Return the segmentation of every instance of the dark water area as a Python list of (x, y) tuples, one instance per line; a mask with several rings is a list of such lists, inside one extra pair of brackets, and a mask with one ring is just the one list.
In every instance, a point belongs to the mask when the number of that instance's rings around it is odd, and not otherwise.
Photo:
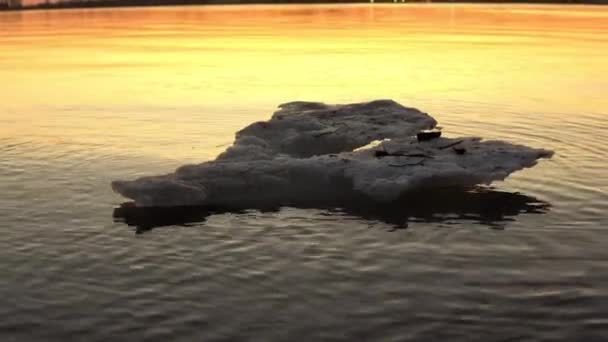
[[(0, 341), (312, 341), (608, 341), (608, 174), (608, 98), (608, 11), (602, 7), (509, 5), (331, 6), (299, 5), (43, 11), (0, 13)], [(360, 201), (347, 208), (317, 203), (297, 208), (132, 208), (110, 189), (110, 181), (166, 173), (180, 166), (212, 159), (232, 142), (235, 131), (253, 121), (267, 119), (279, 103), (296, 100), (348, 103), (387, 97), (433, 114), (447, 136), (481, 136), (555, 150), (555, 156), (490, 187), (468, 192), (446, 190), (405, 195), (398, 202), (382, 205)]]

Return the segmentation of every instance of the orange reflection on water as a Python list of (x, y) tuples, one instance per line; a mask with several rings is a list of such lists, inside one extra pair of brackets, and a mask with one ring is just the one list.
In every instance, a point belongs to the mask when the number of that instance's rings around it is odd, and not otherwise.
[[(252, 121), (267, 117), (277, 104), (297, 99), (345, 102), (387, 97), (435, 113), (442, 122), (463, 120), (451, 114), (453, 102), (489, 104), (552, 113), (542, 119), (548, 124), (558, 124), (563, 118), (556, 113), (580, 112), (599, 113), (608, 106), (603, 94), (608, 84), (608, 8), (588, 6), (465, 5), (293, 5), (285, 6), (213, 6), (17, 12), (0, 14), (0, 91), (2, 95), (0, 136), (49, 137), (122, 146), (127, 139), (151, 155), (200, 159), (200, 155), (192, 156), (191, 147), (203, 144), (206, 158), (224, 148), (214, 147), (229, 142), (235, 130)], [(476, 133), (475, 122), (508, 123), (512, 117), (482, 111), (470, 113), (467, 132)]]

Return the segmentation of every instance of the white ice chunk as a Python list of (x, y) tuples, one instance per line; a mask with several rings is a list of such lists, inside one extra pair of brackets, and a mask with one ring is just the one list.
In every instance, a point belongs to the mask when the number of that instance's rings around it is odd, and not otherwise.
[(276, 111), (270, 120), (254, 123), (237, 132), (234, 144), (218, 157), (217, 160), (238, 159), (267, 159), (278, 154), (284, 154), (295, 157), (304, 157), (350, 151), (363, 146), (374, 140), (410, 136), (421, 130), (433, 128), (438, 124), (431, 116), (416, 109), (405, 107), (391, 100), (378, 100), (373, 102), (342, 105), (330, 105), (312, 102), (292, 102), (280, 105), (280, 110)]
[[(361, 104), (330, 106), (318, 103), (297, 102), (283, 105), (270, 121), (251, 125), (237, 133), (236, 143), (214, 161), (180, 167), (172, 174), (142, 178), (132, 181), (116, 181), (111, 184), (115, 191), (135, 201), (137, 206), (184, 206), (201, 205), (224, 206), (295, 205), (302, 202), (347, 201), (351, 198), (362, 196), (381, 202), (391, 201), (411, 190), (436, 187), (467, 187), (502, 180), (515, 171), (536, 165), (538, 159), (551, 157), (551, 151), (496, 141), (483, 141), (479, 138), (463, 138), (457, 139), (439, 138), (422, 142), (412, 137), (418, 130), (435, 126), (435, 120), (420, 111), (400, 106), (394, 102), (384, 100)], [(383, 138), (394, 138), (372, 146), (352, 151), (357, 148)]]
[[(494, 181), (503, 180), (513, 172), (536, 165), (538, 159), (551, 157), (553, 152), (542, 149), (536, 149), (500, 141), (484, 141), (480, 138), (460, 138), (456, 139), (440, 138), (420, 143), (414, 138), (397, 141), (388, 141), (371, 150), (364, 150), (351, 155), (358, 161), (345, 170), (345, 176), (353, 180), (353, 190), (363, 193), (378, 201), (389, 201), (410, 190), (437, 187), (470, 187), (480, 184), (489, 184)], [(378, 150), (390, 154), (380, 158), (374, 156)]]

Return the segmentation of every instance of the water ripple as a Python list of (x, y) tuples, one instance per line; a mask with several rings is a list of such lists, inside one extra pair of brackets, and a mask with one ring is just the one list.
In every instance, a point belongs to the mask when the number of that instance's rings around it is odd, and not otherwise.
[[(147, 341), (323, 340), (368, 341), (604, 341), (608, 335), (608, 236), (607, 115), (605, 54), (608, 39), (604, 8), (582, 6), (340, 6), (238, 6), (0, 13), (1, 38), (0, 75), (8, 98), (0, 106), (0, 339), (8, 341), (126, 340)], [(232, 140), (234, 132), (248, 123), (266, 118), (278, 103), (294, 99), (351, 102), (383, 97), (417, 107), (437, 117), (446, 135), (473, 135), (554, 149), (556, 156), (491, 187), (470, 192), (420, 194), (382, 207), (369, 203), (331, 204), (245, 210), (230, 208), (188, 208), (144, 210), (120, 205), (122, 199), (110, 191), (110, 180), (170, 172), (180, 165), (211, 159)]]

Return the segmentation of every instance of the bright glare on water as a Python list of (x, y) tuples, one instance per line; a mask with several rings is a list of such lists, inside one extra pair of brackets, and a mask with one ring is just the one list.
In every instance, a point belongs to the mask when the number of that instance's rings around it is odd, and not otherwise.
[[(453, 5), (271, 5), (145, 8), (13, 12), (0, 14), (0, 339), (9, 341), (208, 340), (447, 340), (556, 340), (603, 341), (608, 335), (608, 172), (608, 8), (591, 6)], [(146, 232), (113, 220), (113, 210), (125, 200), (110, 191), (110, 181), (169, 172), (181, 165), (212, 159), (231, 143), (235, 131), (254, 121), (267, 119), (278, 104), (298, 99), (334, 103), (359, 102), (386, 97), (433, 114), (448, 136), (475, 135), (556, 150), (554, 158), (510, 177), (485, 195), (441, 195), (422, 204), (403, 202), (387, 208), (362, 208), (358, 210), (285, 208), (266, 212), (186, 213), (178, 220), (163, 211), (133, 218), (135, 223), (147, 222)]]

